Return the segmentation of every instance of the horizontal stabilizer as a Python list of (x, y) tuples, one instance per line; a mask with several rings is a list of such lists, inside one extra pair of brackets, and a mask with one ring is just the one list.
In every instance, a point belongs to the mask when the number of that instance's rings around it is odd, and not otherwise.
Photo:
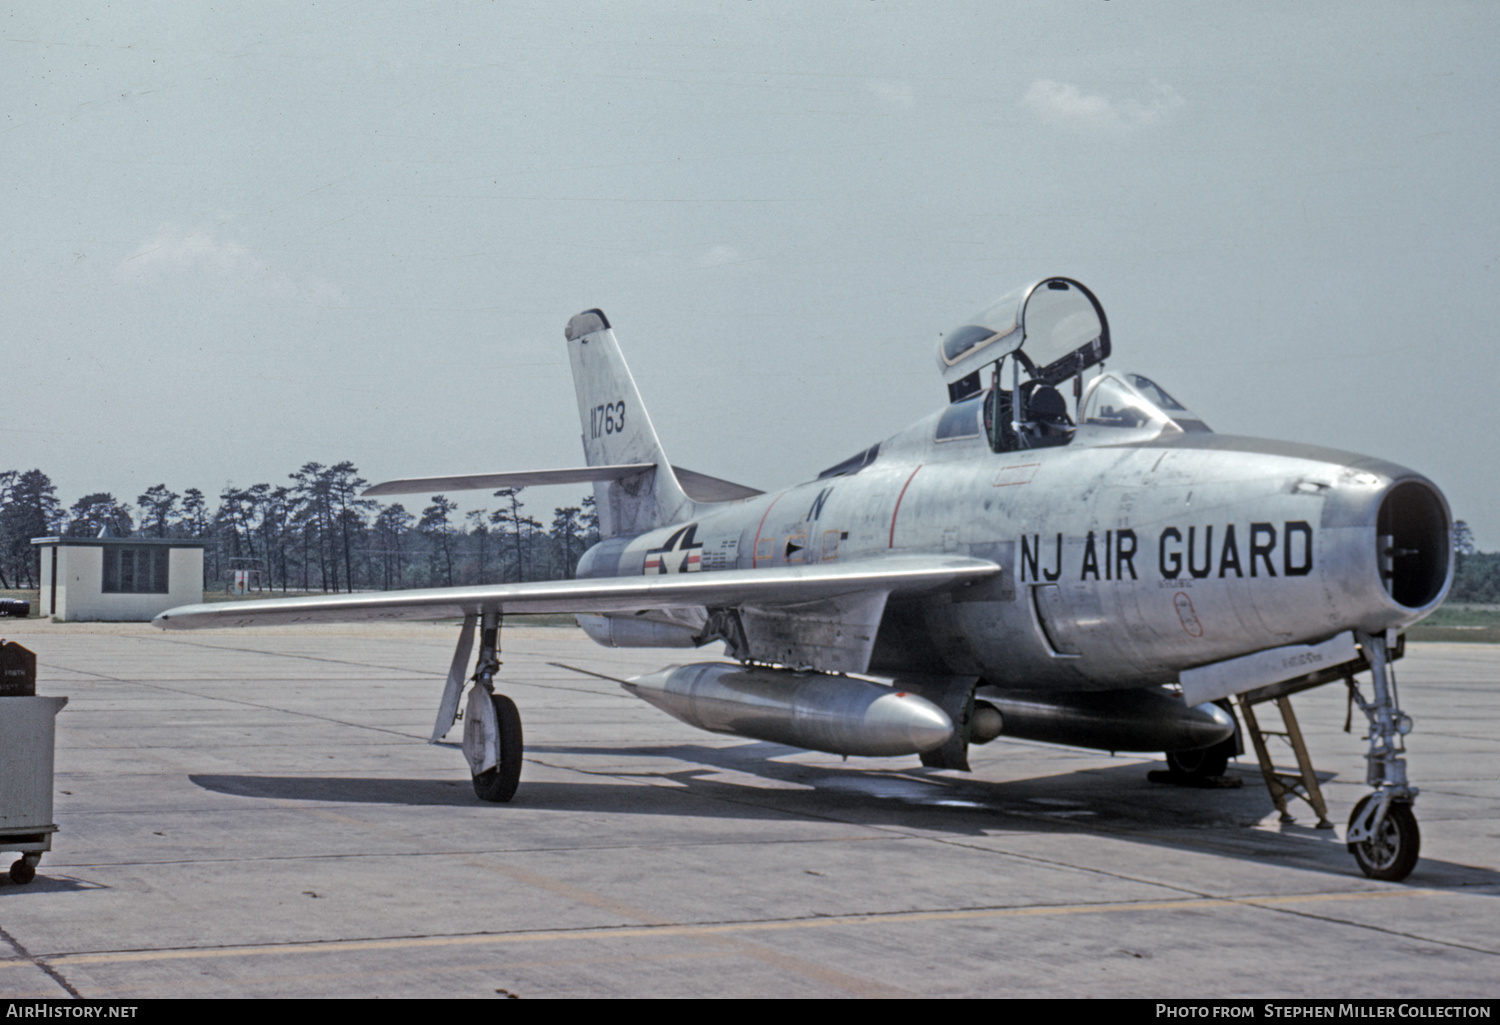
[(613, 613), (687, 606), (774, 608), (881, 590), (895, 596), (917, 595), (961, 587), (1001, 573), (997, 563), (968, 557), (933, 555), (904, 555), (862, 560), (766, 569), (547, 581), (211, 603), (174, 608), (157, 616), (153, 624), (165, 629), (221, 628), (288, 624), (461, 618), (491, 610), (504, 614), (569, 613)]
[[(600, 482), (623, 479), (654, 468), (652, 463), (626, 464), (489, 474), (473, 474), (399, 479), (376, 484), (362, 492), (367, 497), (414, 494), (434, 494), (448, 491), (514, 488)], [(720, 502), (740, 500), (760, 495), (761, 491), (731, 482), (674, 466), (673, 471), (686, 494), (697, 502)]]
[(475, 474), (398, 479), (373, 485), (362, 493), (367, 497), (413, 494), (433, 494), (446, 491), (515, 488), (597, 482), (622, 479), (655, 468), (653, 463), (630, 464), (486, 474)]
[(672, 470), (687, 496), (697, 502), (723, 502), (741, 500), (761, 495), (762, 491), (679, 467), (673, 465)]

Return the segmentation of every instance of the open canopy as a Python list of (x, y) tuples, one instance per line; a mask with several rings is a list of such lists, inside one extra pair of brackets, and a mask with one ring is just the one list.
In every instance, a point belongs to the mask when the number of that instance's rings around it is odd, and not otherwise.
[(1107, 319), (1096, 297), (1081, 282), (1054, 276), (1013, 291), (983, 309), (943, 337), (938, 346), (938, 363), (953, 401), (980, 391), (979, 369), (1012, 353), (1023, 359), (1032, 377), (1053, 385), (1105, 360), (1111, 353)]

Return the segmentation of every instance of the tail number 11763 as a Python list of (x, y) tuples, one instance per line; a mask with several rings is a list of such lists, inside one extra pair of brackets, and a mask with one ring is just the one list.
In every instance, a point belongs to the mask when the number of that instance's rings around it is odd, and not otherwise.
[(623, 432), (625, 420), (625, 404), (622, 400), (593, 407), (590, 411), (590, 425), (591, 437), (596, 439), (602, 436)]

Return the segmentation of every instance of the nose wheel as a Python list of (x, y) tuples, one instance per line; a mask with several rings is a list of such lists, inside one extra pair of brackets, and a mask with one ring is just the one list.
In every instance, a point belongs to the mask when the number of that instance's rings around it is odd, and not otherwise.
[(1352, 812), (1349, 825), (1349, 835), (1358, 835), (1362, 827), (1368, 838), (1347, 843), (1347, 847), (1366, 877), (1385, 881), (1399, 882), (1408, 876), (1418, 861), (1420, 845), (1420, 832), (1411, 803), (1403, 801), (1390, 801), (1383, 818), (1372, 829), (1361, 820), (1375, 817), (1376, 809), (1371, 807), (1372, 802), (1379, 803), (1381, 795), (1373, 794), (1360, 799)]

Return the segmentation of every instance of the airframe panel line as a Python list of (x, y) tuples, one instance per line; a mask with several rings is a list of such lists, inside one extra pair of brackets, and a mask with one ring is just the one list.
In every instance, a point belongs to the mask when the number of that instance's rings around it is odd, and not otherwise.
[(761, 534), (767, 517), (782, 496), (778, 493), (768, 505), (758, 524), (752, 548), (752, 568), (757, 568), (759, 564), (758, 552)]
[[(1219, 908), (1265, 908), (1298, 904), (1441, 895), (1444, 889), (1400, 889), (1340, 893), (1236, 898), (1209, 898), (1085, 905), (1066, 905), (837, 916), (781, 921), (580, 929), (441, 937), (421, 937), (377, 940), (310, 942), (222, 948), (108, 952), (37, 957), (37, 961), (57, 966), (144, 962), (190, 959), (415, 949), (519, 943), (706, 936), (833, 927), (1106, 913), (1199, 910)], [(0, 962), (0, 967), (30, 966), (31, 962)]]

